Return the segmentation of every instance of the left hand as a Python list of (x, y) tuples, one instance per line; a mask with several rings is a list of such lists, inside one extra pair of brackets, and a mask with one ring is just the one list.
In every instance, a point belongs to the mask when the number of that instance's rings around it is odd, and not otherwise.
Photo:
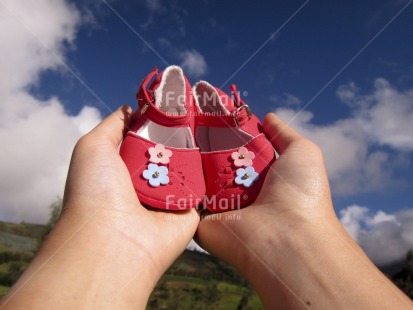
[(14, 308), (24, 307), (28, 308), (91, 309), (135, 307), (143, 308), (157, 282), (165, 271), (184, 250), (196, 231), (199, 221), (199, 216), (195, 210), (176, 212), (146, 209), (140, 203), (133, 187), (129, 173), (118, 152), (118, 147), (129, 124), (132, 114), (131, 108), (125, 106), (114, 112), (88, 134), (81, 138), (75, 147), (70, 166), (63, 203), (62, 215), (50, 236), (31, 265), (11, 291), (2, 301), (4, 306)]

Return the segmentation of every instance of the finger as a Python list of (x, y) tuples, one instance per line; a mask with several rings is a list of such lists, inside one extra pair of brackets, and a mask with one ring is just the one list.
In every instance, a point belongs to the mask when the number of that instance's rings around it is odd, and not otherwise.
[(283, 153), (285, 150), (292, 142), (303, 138), (301, 135), (273, 113), (268, 113), (265, 118), (263, 126), (264, 130), (273, 146), (279, 154)]
[(129, 129), (132, 117), (132, 110), (130, 106), (124, 105), (119, 108), (114, 112), (107, 117), (90, 132), (90, 135), (104, 139), (105, 141), (109, 141), (113, 146), (118, 147), (123, 138), (125, 131)]

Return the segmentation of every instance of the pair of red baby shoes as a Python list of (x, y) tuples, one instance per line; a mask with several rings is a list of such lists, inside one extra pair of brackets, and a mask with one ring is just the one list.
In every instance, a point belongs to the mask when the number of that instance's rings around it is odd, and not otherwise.
[[(198, 82), (192, 89), (181, 68), (177, 66), (170, 66), (159, 74), (156, 68), (144, 79), (137, 94), (139, 109), (134, 115), (132, 125), (121, 146), (120, 153), (130, 173), (133, 184), (139, 199), (143, 204), (157, 208), (171, 210), (186, 210), (202, 204), (214, 213), (238, 209), (249, 205), (255, 200), (262, 186), (266, 174), (275, 158), (274, 150), (262, 131), (261, 125), (258, 119), (241, 99), (234, 85), (230, 86), (235, 100), (219, 89), (204, 81)], [(149, 83), (156, 74), (157, 76), (148, 88)]]

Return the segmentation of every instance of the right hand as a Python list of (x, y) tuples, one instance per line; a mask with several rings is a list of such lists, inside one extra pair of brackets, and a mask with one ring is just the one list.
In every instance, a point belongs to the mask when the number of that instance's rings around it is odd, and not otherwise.
[(335, 214), (332, 203), (328, 179), (321, 150), (315, 144), (300, 135), (273, 114), (268, 114), (264, 123), (264, 129), (280, 156), (272, 166), (267, 175), (260, 193), (255, 202), (247, 208), (220, 214), (210, 214), (203, 218), (198, 226), (196, 239), (205, 249), (237, 268), (254, 287), (266, 308), (273, 309), (379, 309), (411, 309), (412, 302), (378, 270), (346, 232)]
[(322, 154), (318, 146), (303, 137), (273, 114), (267, 114), (263, 125), (267, 136), (280, 156), (273, 164), (268, 173), (260, 194), (252, 205), (246, 208), (221, 214), (212, 214), (205, 216), (198, 226), (197, 235), (197, 240), (208, 251), (214, 254), (240, 269), (249, 267), (244, 265), (251, 261), (255, 261), (254, 256), (261, 256), (266, 246), (266, 238), (281, 239), (283, 235), (299, 233), (298, 226), (306, 224), (309, 219), (322, 223), (327, 218), (334, 221), (336, 217), (332, 205), (329, 184)]

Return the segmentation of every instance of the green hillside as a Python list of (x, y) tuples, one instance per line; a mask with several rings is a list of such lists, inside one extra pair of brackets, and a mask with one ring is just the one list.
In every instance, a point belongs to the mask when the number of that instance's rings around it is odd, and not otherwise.
[(44, 228), (46, 226), (43, 225), (27, 223), (23, 222), (19, 224), (3, 222), (0, 221), (0, 230), (1, 232), (5, 232), (24, 237), (37, 238), (38, 238), (43, 234)]
[(161, 279), (153, 293), (148, 304), (148, 309), (263, 309), (258, 297), (252, 289), (241, 277), (238, 272), (221, 261), (209, 255), (197, 252), (187, 250), (182, 254)]
[(37, 240), (34, 238), (17, 235), (8, 232), (0, 231), (0, 245), (2, 250), (5, 251), (16, 251), (33, 252), (37, 247)]
[[(174, 263), (161, 279), (152, 294), (148, 303), (148, 309), (263, 309), (257, 295), (250, 285), (244, 280), (236, 270), (220, 260), (208, 254), (186, 250)], [(52, 226), (49, 222), (47, 226), (24, 223), (18, 224), (0, 222), (0, 298), (6, 294), (11, 286), (25, 269), (33, 257), (39, 245)], [(399, 267), (395, 265), (387, 268), (399, 272), (388, 273), (389, 277), (393, 275), (392, 280), (413, 299), (413, 251), (407, 255), (406, 261)]]
[(259, 309), (263, 309), (258, 297), (251, 287), (247, 284), (237, 271), (220, 260), (210, 255), (202, 253), (186, 250), (175, 262), (161, 279), (153, 293), (148, 304), (148, 309)]
[[(148, 304), (148, 309), (263, 309), (259, 298), (249, 285), (242, 278), (237, 271), (215, 257), (202, 253), (187, 250), (179, 257), (160, 280), (151, 297)], [(0, 222), (0, 298), (6, 294), (10, 287), (24, 270), (33, 257), (40, 241), (44, 239), (47, 230), (46, 226), (24, 223), (19, 224)]]

